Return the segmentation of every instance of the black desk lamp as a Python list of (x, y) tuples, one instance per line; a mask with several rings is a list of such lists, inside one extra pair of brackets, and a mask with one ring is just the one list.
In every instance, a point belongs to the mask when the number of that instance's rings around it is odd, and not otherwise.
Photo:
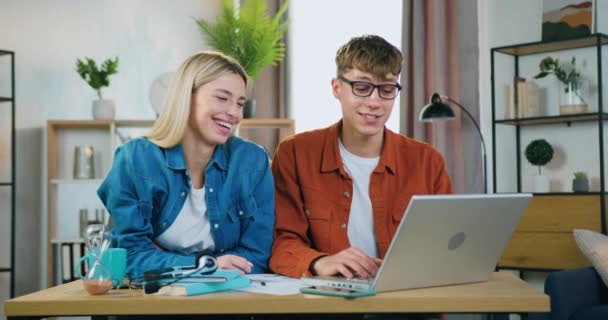
[(433, 93), (430, 99), (430, 103), (423, 107), (419, 117), (419, 122), (430, 122), (447, 120), (451, 120), (455, 118), (455, 114), (450, 106), (442, 101), (442, 98), (457, 105), (471, 120), (475, 126), (479, 134), (482, 143), (483, 165), (484, 193), (487, 193), (487, 166), (485, 142), (478, 124), (473, 117), (464, 107), (454, 100), (446, 96), (442, 96), (437, 93)]

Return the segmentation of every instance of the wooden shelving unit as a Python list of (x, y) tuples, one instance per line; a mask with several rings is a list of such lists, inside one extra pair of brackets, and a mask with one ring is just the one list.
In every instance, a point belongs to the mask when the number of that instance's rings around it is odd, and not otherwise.
[[(608, 43), (608, 36), (603, 34), (594, 34), (583, 38), (561, 41), (525, 43), (491, 49), (492, 109), (492, 128), (493, 188), (494, 192), (522, 192), (522, 153), (521, 136), (523, 130), (534, 130), (530, 127), (543, 125), (548, 130), (572, 130), (568, 133), (576, 136), (577, 132), (569, 126), (574, 123), (586, 123), (597, 128), (598, 145), (589, 144), (589, 148), (599, 148), (599, 158), (596, 163), (599, 168), (600, 187), (598, 192), (580, 193), (564, 192), (535, 194), (504, 253), (499, 262), (499, 267), (523, 270), (557, 270), (575, 268), (591, 265), (580, 252), (572, 235), (572, 230), (576, 228), (587, 229), (606, 233), (606, 209), (607, 205), (605, 181), (604, 154), (604, 121), (608, 119), (608, 114), (604, 111), (603, 84), (603, 68), (606, 62), (602, 62), (603, 51)], [(538, 54), (551, 54), (559, 51), (572, 50), (572, 56), (582, 53), (578, 49), (585, 49), (589, 56), (594, 56), (597, 62), (597, 111), (584, 113), (508, 119), (499, 119), (496, 100), (497, 92), (496, 80), (498, 71), (495, 65), (498, 58), (512, 62), (514, 76), (519, 77), (523, 59), (539, 59)], [(497, 163), (497, 149), (505, 146), (504, 142), (497, 140), (497, 126), (513, 126), (516, 153), (512, 159), (505, 160), (515, 163), (516, 171), (507, 173), (516, 177), (516, 185), (514, 189), (506, 190), (497, 190), (498, 172), (505, 169)]]

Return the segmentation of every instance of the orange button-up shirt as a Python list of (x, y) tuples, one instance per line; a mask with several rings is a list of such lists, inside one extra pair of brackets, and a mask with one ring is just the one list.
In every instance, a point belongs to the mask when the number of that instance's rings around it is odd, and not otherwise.
[[(275, 238), (270, 261), (270, 268), (274, 272), (297, 278), (310, 274), (309, 269), (311, 262), (318, 257), (335, 254), (350, 247), (347, 231), (353, 190), (353, 181), (344, 168), (340, 154), (338, 140), (341, 125), (341, 121), (327, 128), (301, 133), (286, 139), (279, 144), (271, 166), (275, 181), (275, 197), (276, 209)], [(385, 128), (383, 145), (379, 161), (370, 178), (369, 194), (372, 205), (374, 230), (380, 257), (384, 256), (413, 194), (445, 194), (453, 192), (450, 179), (446, 171), (443, 157), (430, 145), (399, 135)]]

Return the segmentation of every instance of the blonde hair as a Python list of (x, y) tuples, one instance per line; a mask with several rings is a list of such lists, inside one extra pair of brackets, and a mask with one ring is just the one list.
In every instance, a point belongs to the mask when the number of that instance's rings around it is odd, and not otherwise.
[(202, 51), (191, 56), (182, 63), (171, 82), (163, 106), (160, 116), (155, 122), (150, 131), (144, 134), (149, 140), (159, 146), (166, 148), (172, 147), (180, 143), (183, 136), (187, 128), (190, 111), (190, 105), (193, 92), (200, 87), (205, 84), (215, 80), (224, 74), (229, 72), (240, 75), (243, 79), (247, 87), (248, 83), (248, 75), (236, 59), (218, 52), (210, 51)]
[(403, 57), (400, 50), (381, 37), (376, 35), (364, 35), (362, 36), (353, 38), (347, 43), (338, 49), (335, 60), (337, 69), (337, 76), (341, 76), (345, 73), (354, 68), (370, 73), (380, 78), (385, 78), (386, 75), (390, 73), (396, 76), (401, 72)]

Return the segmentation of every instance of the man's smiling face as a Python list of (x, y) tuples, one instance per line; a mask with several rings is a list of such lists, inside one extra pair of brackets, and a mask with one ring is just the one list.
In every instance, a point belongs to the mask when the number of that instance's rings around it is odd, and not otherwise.
[[(332, 90), (335, 97), (340, 101), (343, 117), (343, 128), (357, 135), (371, 137), (383, 133), (384, 126), (391, 114), (395, 99), (384, 99), (380, 97), (378, 92), (379, 88), (374, 89), (369, 97), (361, 97), (354, 94), (352, 90), (358, 90), (356, 84), (351, 85), (344, 80), (338, 79), (332, 81)], [(372, 74), (354, 68), (340, 76), (349, 81), (361, 81), (368, 82), (375, 85), (388, 84), (395, 85), (397, 80), (395, 75), (389, 74), (382, 78), (380, 78)]]

